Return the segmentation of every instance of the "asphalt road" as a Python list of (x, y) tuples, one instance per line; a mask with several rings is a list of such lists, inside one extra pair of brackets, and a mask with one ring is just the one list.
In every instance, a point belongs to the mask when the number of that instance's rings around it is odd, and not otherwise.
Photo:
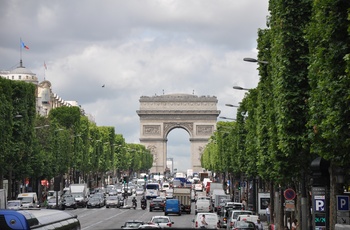
[[(137, 206), (136, 210), (128, 208), (124, 209), (112, 208), (105, 208), (107, 207), (88, 209), (87, 208), (69, 209), (64, 211), (77, 215), (79, 220), (81, 224), (81, 230), (109, 229), (120, 229), (123, 224), (128, 220), (139, 220), (147, 222), (151, 220), (152, 216), (156, 216), (158, 215), (163, 216), (165, 212), (161, 211), (157, 211), (149, 212), (149, 200), (147, 204), (147, 209), (143, 210), (141, 208), (139, 199), (141, 198), (139, 196)], [(192, 210), (191, 214), (185, 214), (185, 213), (180, 216), (174, 215), (168, 215), (174, 223), (173, 228), (180, 228), (187, 229), (192, 228), (192, 221), (195, 217), (194, 212), (194, 208), (195, 204), (192, 202)], [(131, 207), (131, 200), (129, 197), (128, 203)]]

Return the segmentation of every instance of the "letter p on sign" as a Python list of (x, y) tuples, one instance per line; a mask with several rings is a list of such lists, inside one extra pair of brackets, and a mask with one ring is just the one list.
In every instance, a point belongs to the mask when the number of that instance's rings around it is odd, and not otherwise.
[(339, 195), (337, 197), (337, 211), (349, 211), (349, 196)]

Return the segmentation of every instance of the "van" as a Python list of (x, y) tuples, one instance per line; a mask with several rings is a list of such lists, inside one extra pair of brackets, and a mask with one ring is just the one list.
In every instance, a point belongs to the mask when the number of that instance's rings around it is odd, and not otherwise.
[(254, 223), (256, 223), (259, 218), (259, 216), (257, 215), (243, 214), (245, 215), (240, 215), (237, 217), (237, 221), (250, 221)]
[(205, 229), (218, 229), (218, 219), (217, 214), (213, 213), (198, 213), (195, 218), (192, 222), (193, 222), (193, 228), (201, 228), (200, 225), (200, 223), (202, 215), (206, 216), (205, 217), (205, 220), (208, 225), (205, 226)]
[(30, 192), (26, 193), (22, 193), (18, 194), (17, 199), (17, 200), (21, 200), (22, 203), (21, 208), (38, 208), (40, 207), (37, 195), (35, 192)]
[(201, 200), (197, 200), (195, 207), (195, 214), (203, 212), (212, 212), (212, 208), (211, 201), (206, 199), (199, 199)]
[(179, 200), (177, 199), (167, 199), (165, 203), (165, 208), (164, 212), (166, 217), (169, 214), (178, 214), (180, 217), (181, 213), (181, 204)]
[(146, 185), (146, 189), (145, 193), (146, 191), (145, 197), (146, 195), (146, 199), (156, 198), (156, 197), (160, 196), (160, 187), (158, 183), (149, 183)]
[(239, 215), (247, 215), (245, 214), (253, 215), (252, 211), (244, 210), (230, 210), (229, 217), (227, 224), (227, 230), (232, 229), (234, 225), (235, 221), (236, 222)]

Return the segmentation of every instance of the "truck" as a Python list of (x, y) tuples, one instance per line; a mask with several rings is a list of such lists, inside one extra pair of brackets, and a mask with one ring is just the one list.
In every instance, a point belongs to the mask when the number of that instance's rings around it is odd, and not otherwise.
[(193, 177), (193, 169), (187, 169), (187, 178), (192, 177)]
[(225, 201), (230, 201), (230, 195), (226, 195), (225, 191), (222, 189), (214, 189), (212, 196), (212, 199), (214, 211), (219, 212), (221, 211), (221, 205), (222, 207), (225, 203)]
[(7, 201), (6, 190), (4, 189), (0, 189), (0, 209), (6, 209)]
[(209, 173), (205, 172), (200, 172), (199, 175), (200, 182), (201, 180), (203, 183), (204, 178), (209, 178)]
[(89, 190), (87, 184), (71, 184), (69, 187), (69, 194), (74, 197), (74, 198), (76, 202), (79, 207), (86, 207), (87, 205), (88, 198), (89, 194)]
[(186, 213), (189, 214), (191, 213), (191, 188), (189, 187), (180, 187), (182, 188), (177, 187), (175, 188), (173, 188), (173, 196), (174, 198), (179, 200), (181, 205), (181, 211)]
[(26, 193), (21, 193), (17, 195), (17, 200), (21, 200), (22, 204), (22, 208), (39, 208), (40, 206), (37, 194), (35, 193), (37, 192), (30, 192)]
[(222, 189), (223, 191), (223, 184), (221, 183), (211, 182), (210, 184), (209, 191), (209, 195), (212, 195), (214, 190), (217, 189)]

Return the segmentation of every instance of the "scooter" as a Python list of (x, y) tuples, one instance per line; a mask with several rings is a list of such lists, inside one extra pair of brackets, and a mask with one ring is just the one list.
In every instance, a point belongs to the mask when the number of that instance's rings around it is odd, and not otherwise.
[(147, 207), (146, 203), (142, 203), (141, 206), (142, 210), (145, 210)]

